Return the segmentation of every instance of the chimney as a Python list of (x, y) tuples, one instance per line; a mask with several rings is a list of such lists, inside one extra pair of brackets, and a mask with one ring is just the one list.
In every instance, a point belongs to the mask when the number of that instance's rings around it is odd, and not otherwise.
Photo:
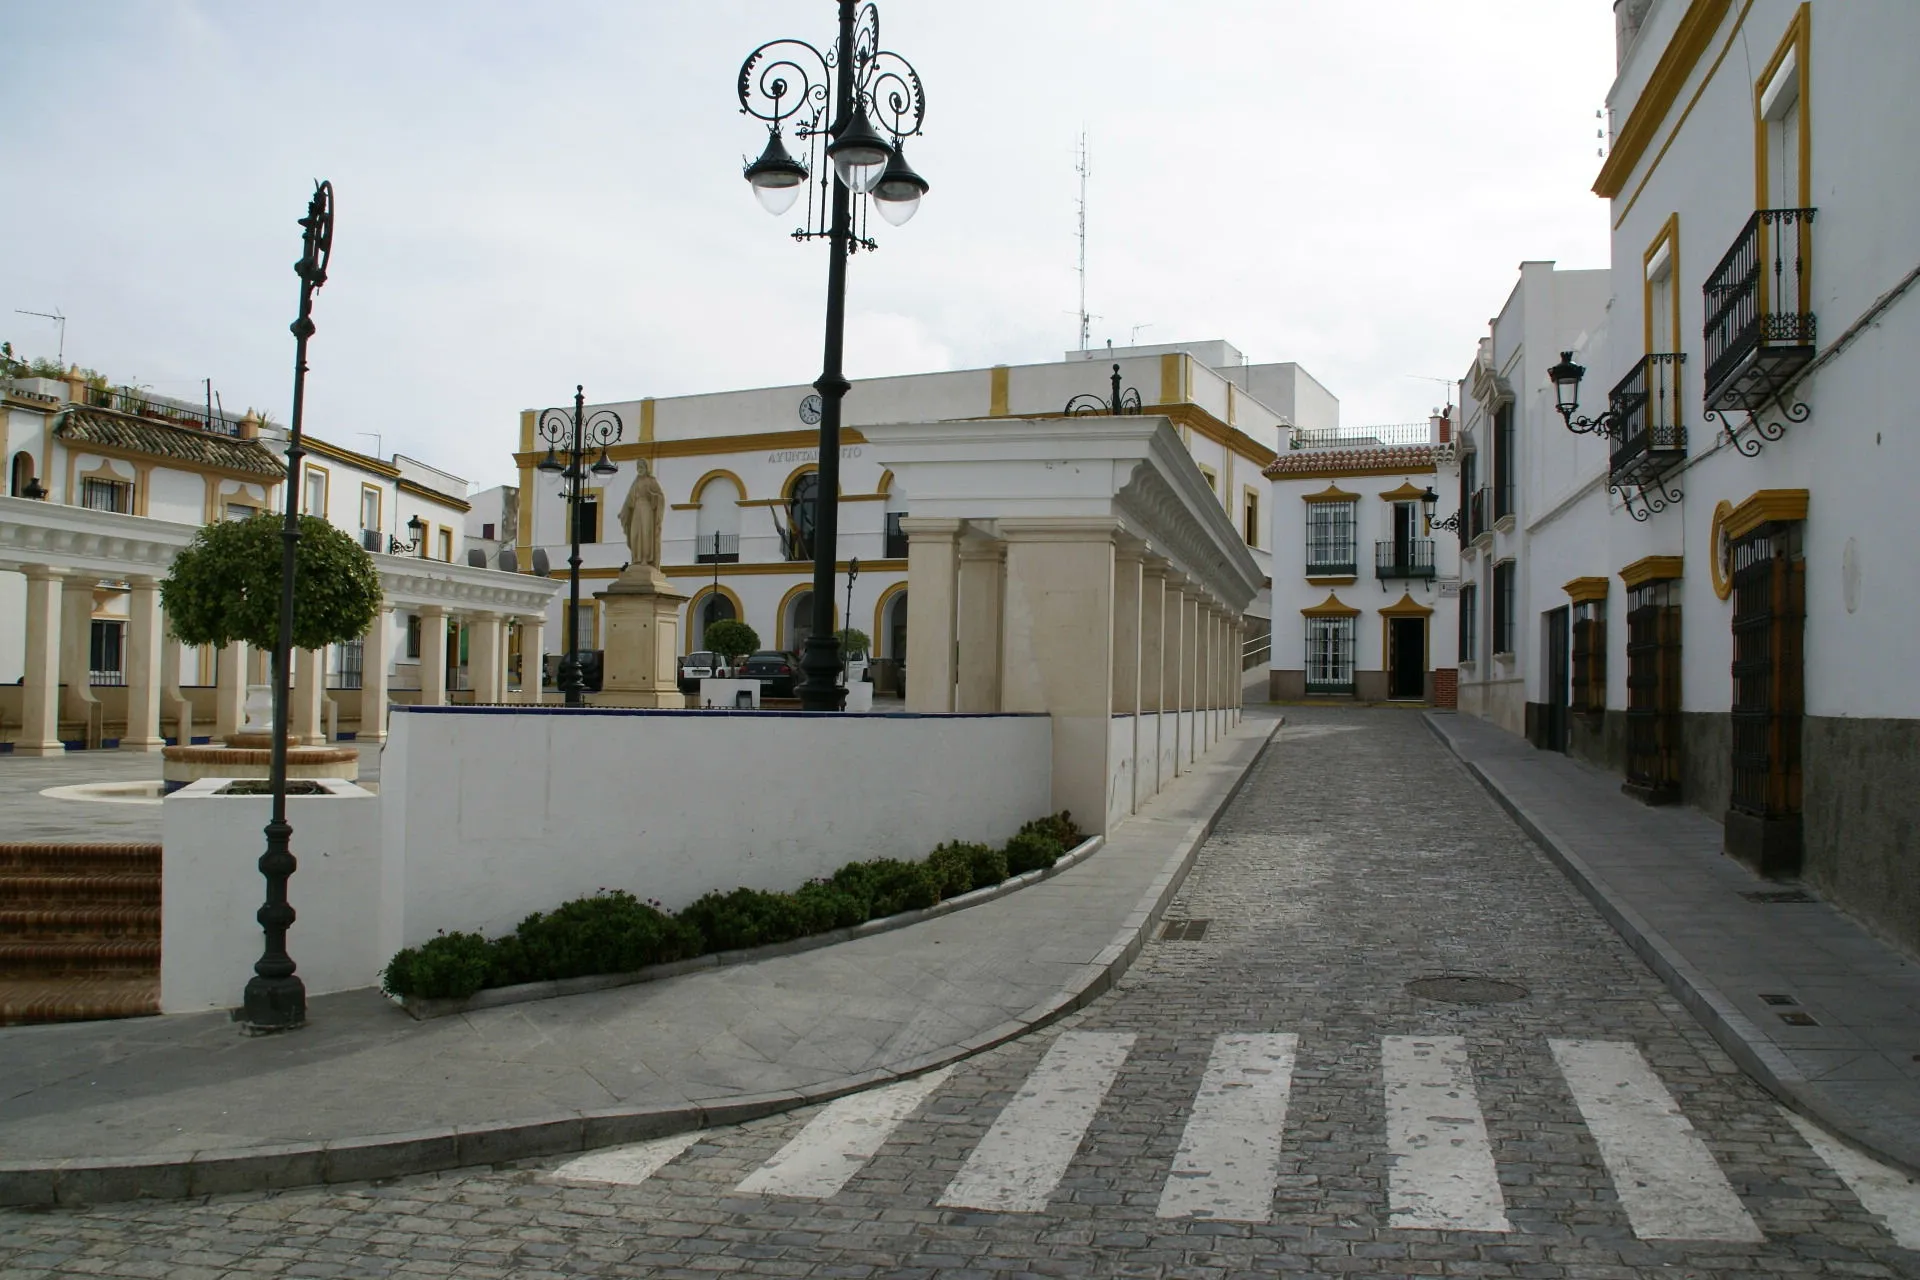
[(260, 420), (250, 408), (237, 424), (239, 438), (247, 440), (257, 439), (259, 435)]
[(1452, 442), (1452, 431), (1449, 408), (1435, 413), (1431, 418), (1432, 437), (1435, 443), (1444, 445)]
[(1623, 65), (1626, 56), (1638, 35), (1653, 4), (1653, 0), (1615, 0), (1614, 5), (1616, 24), (1616, 67)]

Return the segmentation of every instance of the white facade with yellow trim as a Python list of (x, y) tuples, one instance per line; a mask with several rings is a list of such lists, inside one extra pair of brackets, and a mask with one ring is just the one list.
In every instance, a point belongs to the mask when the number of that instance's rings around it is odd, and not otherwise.
[(1797, 876), (1914, 954), (1920, 943), (1920, 691), (1910, 657), (1920, 626), (1920, 582), (1908, 551), (1911, 477), (1920, 471), (1920, 442), (1908, 428), (1912, 357), (1920, 346), (1920, 112), (1911, 99), (1913, 51), (1920, 47), (1920, 6), (1760, 0), (1636, 0), (1620, 5), (1619, 76), (1609, 94), (1614, 144), (1593, 189), (1609, 201), (1612, 240), (1606, 321), (1585, 342), (1564, 341), (1584, 369), (1578, 416), (1615, 412), (1613, 436), (1569, 435), (1537, 383), (1514, 387), (1535, 412), (1513, 553), (1522, 568), (1515, 654), (1525, 691), (1523, 707), (1487, 705), (1485, 713), (1546, 747), (1563, 747), (1619, 771), (1632, 794), (1692, 804), (1725, 824), (1727, 851), (1770, 875)]
[[(1295, 366), (1246, 366), (1225, 343), (1117, 350), (1053, 364), (992, 368), (858, 381), (844, 400), (836, 618), (870, 635), (884, 688), (906, 657), (906, 540), (897, 523), (912, 511), (912, 494), (886, 470), (861, 432), (863, 424), (1058, 415), (1075, 395), (1109, 397), (1112, 365), (1119, 364), (1123, 387), (1137, 390), (1147, 412), (1168, 415), (1220, 504), (1265, 573), (1268, 497), (1262, 472), (1294, 424), (1246, 388), (1268, 387), (1298, 397), (1317, 426), (1337, 422), (1337, 402)], [(718, 616), (737, 617), (755, 628), (764, 647), (798, 650), (808, 629), (812, 558), (791, 540), (788, 504), (796, 486), (817, 464), (817, 421), (807, 403), (814, 389), (797, 385), (591, 406), (615, 410), (624, 422), (624, 440), (609, 451), (619, 470), (596, 490), (583, 541), (581, 648), (599, 648), (598, 614), (589, 597), (620, 572), (628, 552), (615, 515), (634, 477), (633, 459), (647, 458), (670, 503), (663, 532), (663, 571), (690, 597), (681, 628), (683, 649), (699, 648), (704, 627)], [(521, 414), (516, 561), (523, 572), (543, 561), (550, 576), (565, 578), (570, 551), (561, 477), (537, 470), (547, 451), (531, 409)], [(549, 649), (558, 652), (566, 645), (563, 604), (550, 620)], [(844, 570), (853, 557), (862, 562), (848, 617)], [(1249, 611), (1264, 617), (1265, 594)]]

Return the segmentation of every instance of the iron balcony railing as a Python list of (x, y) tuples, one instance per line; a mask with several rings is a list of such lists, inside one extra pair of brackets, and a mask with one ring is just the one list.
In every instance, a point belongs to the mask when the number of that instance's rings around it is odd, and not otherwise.
[(86, 402), (90, 407), (103, 408), (129, 415), (157, 419), (176, 425), (228, 436), (239, 436), (238, 424), (201, 408), (168, 403), (150, 398), (136, 390), (124, 387), (89, 387), (86, 392)]
[(381, 553), (387, 550), (386, 535), (376, 529), (366, 529), (361, 529), (361, 545), (364, 550), (371, 553)]
[(1383, 540), (1376, 542), (1376, 579), (1432, 579), (1435, 575), (1435, 544), (1431, 538)]
[(1370, 448), (1433, 443), (1434, 428), (1431, 422), (1424, 422), (1366, 426), (1355, 428), (1294, 428), (1290, 435), (1290, 447), (1296, 449)]
[(706, 534), (697, 540), (696, 562), (703, 564), (737, 563), (740, 557), (739, 546), (739, 534)]
[(1817, 211), (1811, 208), (1756, 210), (1703, 287), (1705, 316), (1706, 401), (1715, 410), (1762, 408), (1813, 358), (1817, 327), (1811, 307), (1811, 224)]
[(1609, 471), (1616, 480), (1664, 470), (1687, 456), (1687, 436), (1680, 399), (1681, 370), (1686, 358), (1685, 353), (1655, 353), (1644, 356), (1610, 392), (1610, 404), (1619, 421), (1614, 430)]
[(884, 556), (888, 559), (905, 559), (908, 555), (908, 536), (901, 531), (900, 522), (906, 512), (895, 512), (885, 514), (885, 539)]

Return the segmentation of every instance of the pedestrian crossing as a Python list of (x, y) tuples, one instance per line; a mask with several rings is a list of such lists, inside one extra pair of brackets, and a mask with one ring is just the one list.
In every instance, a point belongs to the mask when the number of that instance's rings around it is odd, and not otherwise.
[[(1547, 1048), (1634, 1233), (1643, 1240), (1760, 1243), (1766, 1238), (1708, 1147), (1635, 1043), (1553, 1038)], [(1382, 1036), (1379, 1051), (1390, 1226), (1395, 1228), (1510, 1233), (1513, 1229), (1468, 1047), (1463, 1036)], [(1274, 1221), (1276, 1192), (1287, 1166), (1287, 1120), (1301, 1042), (1293, 1033), (1226, 1033), (1215, 1039), (1157, 1203), (1159, 1219), (1262, 1223)], [(1073, 1030), (1059, 1035), (996, 1116), (936, 1199), (941, 1207), (1014, 1213), (1043, 1213), (1053, 1200), (1134, 1050), (1133, 1033)], [(954, 1075), (953, 1067), (837, 1100), (816, 1113), (801, 1130), (736, 1185), (736, 1194), (819, 1201), (837, 1196)], [(1837, 1144), (1797, 1117), (1787, 1117), (1814, 1151), (1904, 1248), (1920, 1247), (1920, 1185)], [(696, 1132), (581, 1157), (555, 1170), (562, 1181), (637, 1184), (651, 1178), (709, 1135)]]

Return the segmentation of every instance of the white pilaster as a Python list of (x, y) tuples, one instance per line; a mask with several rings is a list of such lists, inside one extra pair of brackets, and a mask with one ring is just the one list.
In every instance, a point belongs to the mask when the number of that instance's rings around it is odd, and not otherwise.
[(23, 756), (45, 756), (61, 754), (65, 749), (58, 735), (59, 686), (58, 657), (60, 652), (62, 573), (45, 566), (31, 566), (26, 569), (26, 625), (22, 731), (13, 753)]
[(294, 651), (293, 681), (290, 690), (290, 718), (289, 745), (319, 745), (325, 743), (324, 706), (326, 678), (325, 671), (325, 650), (298, 649)]
[(244, 703), (250, 665), (248, 644), (237, 640), (216, 651), (215, 740), (219, 742), (238, 732), (244, 721)]
[(957, 546), (958, 597), (956, 607), (956, 680), (954, 709), (961, 712), (988, 713), (1001, 710), (1001, 635), (1004, 593), (1004, 545), (995, 540), (967, 536)]
[(360, 717), (356, 740), (380, 742), (387, 736), (388, 684), (391, 655), (393, 623), (392, 610), (383, 604), (377, 610), (372, 624), (362, 640), (362, 685), (360, 697)]
[(519, 701), (536, 705), (542, 701), (544, 670), (544, 635), (546, 620), (544, 614), (525, 615), (521, 619), (521, 686)]
[(420, 620), (421, 650), (419, 662), (420, 682), (420, 705), (446, 705), (447, 699), (448, 628), (446, 612), (443, 606), (425, 605), (416, 611)]
[[(96, 578), (89, 576), (67, 576), (62, 583), (59, 637), (59, 676), (64, 687), (59, 718), (77, 723), (83, 736), (88, 735), (98, 703), (90, 684), (90, 640)], [(91, 747), (99, 745), (90, 740), (86, 744)]]
[(505, 685), (503, 620), (498, 614), (484, 613), (476, 617), (471, 624), (469, 655), (472, 685), (476, 704), (504, 702)]
[(1122, 802), (1128, 814), (1137, 809), (1140, 765), (1141, 652), (1143, 548), (1138, 541), (1121, 536), (1115, 544), (1112, 637), (1112, 715), (1130, 717), (1131, 725), (1126, 748), (1131, 752), (1130, 777)]
[(957, 541), (962, 521), (908, 516), (899, 523), (909, 540), (908, 652), (906, 702), (908, 711), (941, 713), (953, 711), (955, 697), (958, 576)]
[(120, 741), (120, 750), (148, 753), (158, 752), (165, 744), (160, 732), (161, 673), (164, 645), (158, 585), (152, 578), (139, 577), (132, 579), (123, 655), (128, 693), (127, 725)]

